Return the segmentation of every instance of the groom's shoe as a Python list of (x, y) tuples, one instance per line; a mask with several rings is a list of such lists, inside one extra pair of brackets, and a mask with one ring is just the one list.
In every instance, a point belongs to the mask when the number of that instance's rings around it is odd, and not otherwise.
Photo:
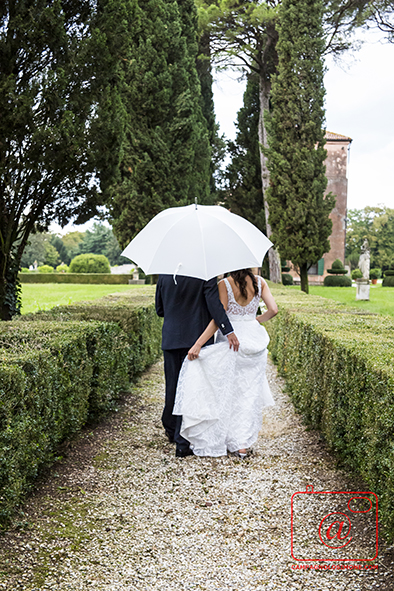
[(168, 440), (170, 443), (174, 443), (175, 442), (174, 439), (174, 435), (171, 435), (169, 432), (165, 431), (166, 436)]
[(193, 451), (189, 448), (188, 449), (182, 450), (176, 450), (176, 457), (185, 457), (189, 456), (194, 455)]

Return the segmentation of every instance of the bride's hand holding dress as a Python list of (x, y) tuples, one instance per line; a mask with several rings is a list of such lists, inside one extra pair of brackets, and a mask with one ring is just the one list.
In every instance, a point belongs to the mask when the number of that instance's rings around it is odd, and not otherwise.
[[(191, 361), (198, 358), (201, 349), (204, 345), (216, 332), (219, 329), (214, 320), (211, 321), (205, 330), (200, 336), (188, 352), (188, 359)], [(226, 335), (230, 350), (232, 347), (234, 351), (238, 351), (239, 347), (239, 342), (237, 337), (235, 333), (230, 333)]]

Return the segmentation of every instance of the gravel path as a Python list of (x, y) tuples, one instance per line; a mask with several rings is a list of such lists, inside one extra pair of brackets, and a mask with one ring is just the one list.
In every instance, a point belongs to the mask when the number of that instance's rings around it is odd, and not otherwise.
[[(277, 405), (265, 411), (263, 431), (252, 455), (245, 461), (230, 457), (216, 459), (189, 457), (176, 460), (173, 446), (166, 442), (160, 421), (164, 387), (163, 367), (160, 361), (149, 370), (120, 406), (119, 412), (95, 429), (86, 430), (62, 450), (63, 457), (40, 482), (11, 529), (0, 540), (0, 589), (137, 591), (192, 590), (222, 591), (345, 590), (394, 589), (393, 549), (380, 546), (377, 570), (294, 570), (290, 550), (290, 506), (293, 493), (306, 490), (306, 485), (313, 485), (316, 491), (346, 491), (365, 490), (361, 484), (339, 469), (316, 433), (306, 431), (283, 390), (283, 383), (269, 363), (269, 380)], [(369, 551), (374, 538), (374, 521), (367, 517), (361, 526), (362, 534), (352, 551), (360, 556)], [(314, 541), (308, 538), (309, 526), (317, 516), (305, 506), (305, 538), (295, 540), (299, 551), (315, 553)], [(302, 534), (302, 519), (297, 527), (296, 536)]]

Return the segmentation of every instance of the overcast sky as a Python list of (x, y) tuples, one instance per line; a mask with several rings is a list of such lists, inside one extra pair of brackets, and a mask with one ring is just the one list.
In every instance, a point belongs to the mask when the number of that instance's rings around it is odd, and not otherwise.
[[(335, 64), (331, 58), (327, 62), (328, 71), (325, 78), (326, 92), (326, 117), (328, 130), (351, 137), (353, 141), (350, 148), (348, 199), (348, 209), (359, 208), (380, 203), (394, 209), (394, 44), (380, 43), (382, 35), (375, 32), (369, 32), (363, 35), (365, 42), (358, 52), (344, 56), (340, 65)], [(234, 124), (237, 112), (242, 105), (243, 99), (244, 84), (237, 81), (234, 74), (221, 73), (215, 77), (214, 92), (216, 115), (221, 131), (230, 139), (234, 139), (236, 131)]]

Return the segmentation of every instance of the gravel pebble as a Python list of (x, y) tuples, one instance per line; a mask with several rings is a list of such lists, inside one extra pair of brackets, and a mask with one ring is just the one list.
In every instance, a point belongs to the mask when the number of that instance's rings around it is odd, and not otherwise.
[[(291, 557), (290, 507), (292, 495), (310, 485), (317, 491), (347, 491), (366, 490), (364, 485), (337, 468), (335, 460), (327, 451), (318, 433), (306, 430), (284, 391), (284, 382), (277, 376), (275, 367), (269, 362), (268, 378), (277, 406), (265, 410), (262, 432), (252, 454), (244, 461), (232, 456), (220, 458), (175, 458), (174, 447), (167, 442), (160, 421), (164, 392), (163, 365), (160, 361), (148, 371), (119, 408), (119, 413), (95, 430), (84, 430), (85, 446), (94, 446), (94, 455), (89, 462), (80, 463), (73, 447), (59, 468), (54, 467), (0, 541), (0, 589), (52, 590), (153, 591), (193, 590), (226, 591), (292, 591), (312, 589), (316, 591), (365, 591), (371, 589), (394, 590), (393, 550), (381, 542), (376, 570), (293, 570), (296, 561)], [(374, 535), (374, 520), (366, 518), (363, 534), (351, 550), (360, 556), (369, 551)], [(308, 527), (315, 522), (313, 502), (303, 518), (309, 553), (316, 549), (307, 537)], [(99, 449), (95, 447), (99, 430), (101, 434)]]

